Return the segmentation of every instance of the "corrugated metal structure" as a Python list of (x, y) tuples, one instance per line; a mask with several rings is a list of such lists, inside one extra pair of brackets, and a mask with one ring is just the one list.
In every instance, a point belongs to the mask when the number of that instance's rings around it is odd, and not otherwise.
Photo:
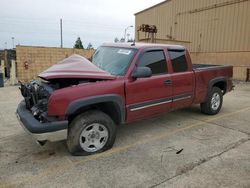
[[(187, 47), (190, 51), (195, 62), (200, 63), (202, 58), (205, 63), (227, 64), (234, 65), (235, 78), (238, 79), (244, 80), (246, 76), (246, 68), (250, 66), (250, 0), (168, 0), (135, 14), (135, 20), (136, 28), (143, 24), (156, 25), (158, 30), (156, 37), (156, 43), (170, 43), (181, 44)], [(149, 41), (145, 33), (139, 31), (135, 31), (136, 41)]]

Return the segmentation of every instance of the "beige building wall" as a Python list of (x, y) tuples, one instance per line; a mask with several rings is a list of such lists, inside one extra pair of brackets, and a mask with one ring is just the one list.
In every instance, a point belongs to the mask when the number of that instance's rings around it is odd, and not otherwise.
[[(235, 75), (234, 78), (244, 80), (246, 77), (246, 71), (247, 67), (250, 67), (250, 19), (250, 0), (168, 0), (164, 2), (135, 14), (135, 18), (136, 28), (143, 24), (156, 25), (158, 29), (157, 38), (156, 42), (161, 43), (180, 44), (185, 46), (193, 53), (200, 53), (199, 58), (194, 60), (197, 63), (209, 62), (217, 64), (228, 64), (236, 66), (234, 71)], [(147, 35), (145, 38), (145, 33), (135, 31), (136, 41), (147, 42)]]
[[(57, 63), (63, 59), (73, 54), (78, 54), (83, 56), (87, 58), (91, 57), (94, 51), (94, 50), (73, 49), (71, 48), (58, 48), (42, 47), (26, 46), (22, 46), (18, 45), (16, 48), (16, 54), (17, 74), (17, 79), (23, 82), (26, 82), (33, 79), (36, 79), (38, 74), (45, 70), (54, 64)], [(25, 69), (25, 64), (28, 65)]]
[(232, 65), (233, 67), (233, 73), (234, 77), (233, 78), (237, 80), (245, 80), (246, 78), (247, 72), (247, 68), (250, 68), (250, 52), (220, 52), (216, 53), (212, 52), (213, 53), (191, 53), (191, 56), (193, 63), (200, 64), (198, 63), (209, 64), (213, 64)]
[[(147, 10), (135, 14), (136, 29), (142, 24), (156, 25), (158, 29), (157, 38), (160, 40), (169, 40), (191, 44), (187, 46), (191, 52), (201, 52), (236, 51), (250, 51), (250, 39), (249, 35), (250, 31), (250, 0), (168, 0), (160, 4)], [(145, 39), (145, 33), (139, 32), (136, 36), (137, 41)]]

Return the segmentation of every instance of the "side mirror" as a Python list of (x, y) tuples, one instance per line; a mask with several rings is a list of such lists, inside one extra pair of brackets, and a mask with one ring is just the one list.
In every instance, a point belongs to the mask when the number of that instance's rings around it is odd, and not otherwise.
[(132, 76), (132, 78), (135, 79), (140, 78), (144, 78), (151, 77), (152, 75), (152, 70), (148, 67), (138, 67), (133, 71)]

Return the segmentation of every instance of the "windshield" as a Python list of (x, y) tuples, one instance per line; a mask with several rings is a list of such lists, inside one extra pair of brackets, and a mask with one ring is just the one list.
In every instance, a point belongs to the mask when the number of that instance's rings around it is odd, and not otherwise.
[(134, 49), (125, 48), (109, 47), (99, 47), (94, 54), (92, 58), (92, 62), (101, 69), (106, 71), (113, 75), (119, 76), (123, 76), (125, 74), (128, 67), (134, 55), (136, 50)]

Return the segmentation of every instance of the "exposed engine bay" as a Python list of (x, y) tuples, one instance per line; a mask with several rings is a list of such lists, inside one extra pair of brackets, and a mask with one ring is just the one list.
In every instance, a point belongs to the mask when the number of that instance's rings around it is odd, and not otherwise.
[(22, 82), (20, 87), (21, 93), (25, 100), (26, 108), (31, 111), (31, 112), (36, 119), (40, 122), (44, 123), (45, 122), (49, 122), (55, 120), (56, 117), (49, 117), (47, 113), (48, 109), (48, 102), (49, 98), (51, 95), (55, 90), (80, 84), (98, 81), (99, 80), (93, 79), (84, 79), (68, 78), (66, 79), (54, 79), (49, 81), (45, 81), (33, 80), (29, 82), (24, 84)]
[(51, 85), (47, 83), (40, 81), (35, 80), (33, 81), (28, 82), (30, 83), (22, 84), (21, 82), (21, 88), (20, 86), (21, 93), (25, 100), (26, 108), (30, 110), (35, 118), (41, 122), (46, 122), (50, 121), (46, 118), (47, 116), (47, 112), (48, 100), (51, 94), (54, 90), (55, 88)]

